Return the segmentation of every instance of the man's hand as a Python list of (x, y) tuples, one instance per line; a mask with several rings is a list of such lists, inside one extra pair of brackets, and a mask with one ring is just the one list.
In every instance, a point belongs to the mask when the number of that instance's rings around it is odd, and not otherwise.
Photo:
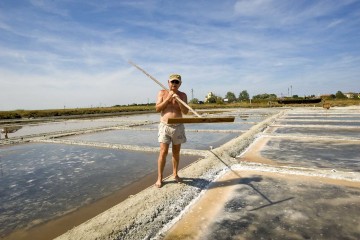
[(179, 96), (177, 94), (172, 91), (169, 91), (167, 99), (168, 102), (171, 102), (175, 97), (175, 99)]

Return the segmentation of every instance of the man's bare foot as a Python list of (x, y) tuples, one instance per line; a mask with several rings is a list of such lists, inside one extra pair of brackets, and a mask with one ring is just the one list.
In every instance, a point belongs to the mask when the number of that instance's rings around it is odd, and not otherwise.
[(155, 185), (157, 188), (161, 188), (162, 186), (162, 182), (163, 181), (159, 180), (155, 183)]
[(174, 177), (176, 182), (179, 183), (183, 182), (182, 181), (182, 179), (177, 175)]

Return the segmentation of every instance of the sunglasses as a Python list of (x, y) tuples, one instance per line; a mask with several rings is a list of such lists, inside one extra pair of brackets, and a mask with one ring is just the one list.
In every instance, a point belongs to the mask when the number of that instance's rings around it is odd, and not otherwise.
[(181, 82), (177, 80), (173, 80), (171, 81), (170, 82), (170, 83), (175, 84), (179, 84)]

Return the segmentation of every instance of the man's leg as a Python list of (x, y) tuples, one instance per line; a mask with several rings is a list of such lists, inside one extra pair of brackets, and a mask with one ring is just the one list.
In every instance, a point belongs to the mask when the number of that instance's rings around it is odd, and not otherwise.
[(178, 170), (180, 158), (180, 154), (181, 144), (177, 144), (179, 145), (172, 145), (172, 157), (173, 171), (173, 175), (175, 179), (175, 181), (180, 182), (181, 180), (181, 179), (178, 175)]
[(162, 186), (163, 172), (165, 166), (167, 154), (168, 154), (169, 144), (164, 143), (160, 143), (160, 151), (158, 159), (158, 176), (156, 184), (155, 182), (155, 187), (156, 185), (159, 189)]

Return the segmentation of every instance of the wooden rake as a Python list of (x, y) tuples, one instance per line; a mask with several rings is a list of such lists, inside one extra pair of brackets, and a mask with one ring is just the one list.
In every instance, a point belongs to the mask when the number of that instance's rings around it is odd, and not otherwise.
[[(199, 114), (186, 103), (177, 96), (176, 97), (175, 96), (176, 100), (179, 104), (181, 104), (187, 108), (198, 117), (178, 118), (169, 118), (167, 123), (169, 124), (184, 123), (204, 123), (225, 122), (234, 122), (235, 117), (203, 117)], [(129, 64), (133, 65), (135, 67), (146, 75), (165, 90), (169, 92), (169, 90), (160, 82), (148, 73), (143, 69), (131, 61), (129, 61)]]

